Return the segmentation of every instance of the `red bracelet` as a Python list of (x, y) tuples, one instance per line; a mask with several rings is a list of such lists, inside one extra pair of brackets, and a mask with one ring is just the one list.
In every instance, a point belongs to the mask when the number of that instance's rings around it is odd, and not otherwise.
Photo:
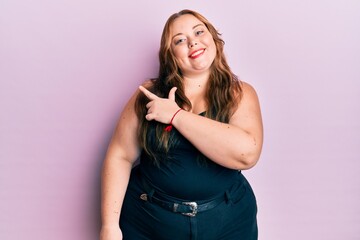
[(169, 125), (165, 128), (165, 131), (170, 132), (172, 129), (172, 122), (175, 117), (179, 111), (183, 110), (181, 108), (177, 110), (174, 114), (170, 121)]

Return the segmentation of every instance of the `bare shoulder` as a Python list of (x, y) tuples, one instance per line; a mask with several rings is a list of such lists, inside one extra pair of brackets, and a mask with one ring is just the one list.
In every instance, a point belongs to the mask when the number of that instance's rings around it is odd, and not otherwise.
[(250, 83), (243, 81), (241, 81), (241, 86), (243, 93), (243, 98), (248, 99), (246, 98), (254, 99), (258, 99), (257, 93), (255, 89)]
[[(123, 110), (131, 110), (135, 112), (135, 104), (139, 95), (142, 92), (137, 88), (130, 99), (129, 100), (127, 104), (126, 103), (126, 108)], [(150, 79), (148, 79), (141, 83), (141, 87), (142, 86), (146, 88), (149, 89), (153, 86), (153, 81)]]
[[(136, 111), (136, 104), (138, 100), (139, 94), (142, 92), (137, 88), (136, 88), (131, 97), (127, 102), (121, 114), (119, 119), (117, 128), (122, 131), (125, 129), (128, 130), (132, 128), (134, 130), (138, 128), (138, 122), (139, 124), (138, 117)], [(153, 86), (153, 81), (149, 79), (141, 83), (142, 86), (146, 88), (151, 88), (152, 84)]]
[[(251, 116), (255, 118), (261, 118), (260, 104), (259, 101), (257, 93), (254, 87), (250, 84), (244, 81), (241, 81), (242, 95), (240, 99), (240, 102), (236, 111), (234, 115), (233, 114), (233, 119), (247, 118), (247, 119)], [(244, 122), (244, 119), (240, 120)]]
[(262, 142), (262, 133), (263, 129), (260, 105), (256, 91), (253, 86), (246, 82), (242, 81), (241, 85), (242, 89), (242, 96), (240, 100), (240, 104), (239, 104), (237, 109), (230, 120), (230, 124), (231, 123), (241, 128), (248, 133), (253, 135), (259, 142)]
[(154, 80), (150, 79), (146, 80), (141, 84), (141, 85), (146, 88), (148, 89), (152, 87), (154, 84)]

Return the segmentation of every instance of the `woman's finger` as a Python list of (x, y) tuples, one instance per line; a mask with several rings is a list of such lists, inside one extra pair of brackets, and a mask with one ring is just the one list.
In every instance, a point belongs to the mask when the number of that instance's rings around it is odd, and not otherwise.
[(174, 87), (169, 91), (168, 98), (170, 100), (175, 101), (175, 93), (177, 89), (178, 88)]
[(148, 102), (146, 105), (147, 110), (148, 109), (153, 105), (153, 101)]
[(149, 121), (156, 119), (155, 118), (153, 114), (148, 112), (145, 116), (145, 118)]
[(139, 86), (139, 90), (143, 92), (146, 97), (151, 100), (156, 100), (154, 99), (160, 98), (158, 96), (152, 93), (148, 90), (142, 86)]

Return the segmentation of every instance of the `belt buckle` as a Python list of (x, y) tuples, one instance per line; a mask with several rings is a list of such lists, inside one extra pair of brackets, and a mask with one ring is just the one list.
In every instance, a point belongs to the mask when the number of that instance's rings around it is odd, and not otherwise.
[(191, 207), (192, 212), (188, 213), (181, 213), (181, 214), (192, 217), (196, 216), (196, 215), (198, 211), (198, 206), (196, 202), (183, 202), (184, 205), (187, 205)]

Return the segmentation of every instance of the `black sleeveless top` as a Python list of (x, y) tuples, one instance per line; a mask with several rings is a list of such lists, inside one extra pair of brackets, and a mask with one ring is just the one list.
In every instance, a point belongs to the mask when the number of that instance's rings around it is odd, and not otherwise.
[[(161, 151), (155, 152), (156, 156), (159, 161), (159, 166), (155, 165), (148, 155), (143, 151), (140, 157), (140, 171), (142, 176), (155, 190), (173, 197), (185, 200), (203, 200), (208, 199), (225, 191), (236, 181), (238, 174), (238, 170), (229, 169), (219, 165), (203, 156), (195, 147), (173, 127), (170, 138), (174, 137), (178, 139), (176, 146), (170, 147), (167, 154)], [(155, 143), (155, 133), (154, 129), (150, 129), (148, 137), (150, 143), (156, 150)]]

